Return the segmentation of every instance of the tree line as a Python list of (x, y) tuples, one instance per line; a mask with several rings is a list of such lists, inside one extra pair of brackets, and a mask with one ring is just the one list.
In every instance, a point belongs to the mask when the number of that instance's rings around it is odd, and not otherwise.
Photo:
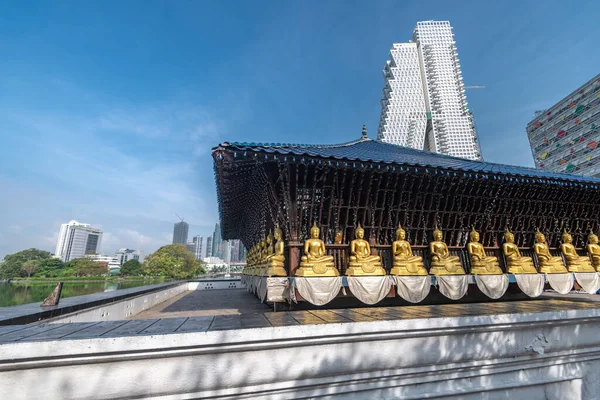
[[(63, 278), (101, 276), (110, 274), (106, 264), (93, 261), (87, 258), (79, 258), (64, 262), (57, 258), (53, 257), (51, 253), (47, 251), (32, 248), (5, 256), (0, 265), (0, 279), (6, 280), (19, 277), (26, 278), (36, 277), (53, 278)], [(177, 244), (163, 246), (151, 254), (141, 263), (137, 260), (130, 260), (121, 265), (120, 274), (124, 276), (140, 276), (163, 277), (185, 279), (205, 273), (204, 262), (195, 259), (185, 246)]]

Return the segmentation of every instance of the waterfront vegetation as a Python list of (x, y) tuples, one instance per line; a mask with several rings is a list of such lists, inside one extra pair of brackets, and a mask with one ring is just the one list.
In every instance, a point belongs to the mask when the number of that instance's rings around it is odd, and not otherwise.
[[(0, 280), (16, 280), (25, 279), (30, 282), (43, 280), (47, 281), (98, 280), (104, 281), (118, 278), (110, 277), (107, 264), (94, 261), (88, 258), (79, 258), (65, 262), (53, 257), (50, 252), (32, 248), (5, 256), (0, 265)], [(136, 260), (129, 260), (121, 266), (120, 275), (127, 277), (142, 277), (186, 279), (205, 274), (204, 263), (196, 259), (183, 245), (174, 244), (164, 246), (148, 256), (142, 264)]]
[[(130, 288), (166, 282), (172, 280), (167, 278), (151, 278), (145, 277), (125, 278), (113, 277), (109, 278), (105, 277), (90, 277), (88, 278), (79, 278), (82, 280), (67, 280), (63, 285), (61, 296), (62, 298)], [(30, 279), (16, 279), (8, 283), (0, 283), (0, 307), (5, 307), (43, 301), (52, 291), (55, 287), (58, 280), (54, 278), (39, 279), (34, 278)]]

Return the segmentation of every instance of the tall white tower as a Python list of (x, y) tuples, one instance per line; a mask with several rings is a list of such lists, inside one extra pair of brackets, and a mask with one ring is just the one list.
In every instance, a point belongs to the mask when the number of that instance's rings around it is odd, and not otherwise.
[(482, 158), (472, 117), (470, 113), (464, 92), (463, 79), (452, 29), (448, 21), (427, 21), (418, 23), (413, 33), (413, 42), (394, 44), (390, 52), (390, 59), (384, 67), (385, 86), (383, 90), (382, 109), (377, 139), (387, 142), (475, 160)]
[(73, 220), (66, 224), (62, 224), (59, 234), (55, 255), (65, 262), (69, 261), (76, 258), (81, 258), (88, 254), (95, 254), (101, 246), (102, 230), (96, 228), (92, 228), (89, 224), (83, 224)]

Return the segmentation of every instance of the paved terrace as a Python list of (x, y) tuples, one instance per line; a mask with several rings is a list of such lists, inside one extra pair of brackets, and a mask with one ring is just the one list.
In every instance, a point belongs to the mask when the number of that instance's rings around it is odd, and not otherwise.
[(123, 336), (136, 336), (215, 331), (285, 326), (396, 320), (425, 319), (465, 316), (489, 316), (507, 314), (526, 314), (571, 310), (600, 309), (600, 301), (588, 301), (598, 296), (576, 296), (570, 300), (549, 297), (535, 300), (521, 301), (387, 307), (381, 307), (275, 312), (271, 312), (267, 306), (258, 302), (256, 298), (244, 290), (215, 290), (186, 292), (136, 316), (131, 320), (60, 324), (42, 324), (23, 326), (0, 326), (0, 343), (70, 339), (108, 338)]

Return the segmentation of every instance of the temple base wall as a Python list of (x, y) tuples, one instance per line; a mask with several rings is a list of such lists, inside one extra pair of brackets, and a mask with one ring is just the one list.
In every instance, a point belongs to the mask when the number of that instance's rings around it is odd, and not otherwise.
[(357, 399), (390, 398), (417, 399), (447, 396), (465, 399), (600, 399), (600, 309), (583, 309), (540, 313), (364, 322), (140, 336), (0, 344), (0, 385), (3, 397), (13, 399), (50, 398), (81, 399), (115, 399), (138, 398), (181, 399), (195, 397), (277, 399), (304, 397), (350, 398)]

